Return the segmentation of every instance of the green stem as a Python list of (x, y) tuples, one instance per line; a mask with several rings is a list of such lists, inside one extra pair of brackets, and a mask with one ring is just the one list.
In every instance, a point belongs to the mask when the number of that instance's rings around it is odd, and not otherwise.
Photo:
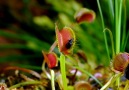
[(119, 49), (119, 47), (118, 46), (120, 45), (117, 45), (118, 43), (117, 39), (118, 35), (117, 34), (118, 30), (117, 32), (118, 28), (118, 1), (116, 0), (114, 0), (115, 4), (114, 3), (115, 7), (115, 17), (114, 21), (115, 27), (115, 44), (116, 48), (115, 53), (117, 53)]
[(111, 22), (111, 24), (113, 20), (114, 22), (114, 11), (113, 4), (113, 0), (107, 0), (109, 7), (110, 16), (111, 20), (110, 18)]
[(108, 31), (108, 32), (110, 36), (112, 47), (112, 57), (116, 56), (115, 55), (115, 51), (114, 48), (115, 50), (114, 45), (113, 36), (111, 31), (107, 28), (106, 29), (105, 27), (104, 32), (107, 31)]
[(129, 39), (129, 31), (128, 29), (126, 40), (125, 38), (124, 48), (125, 48)]
[(55, 86), (54, 77), (55, 75), (53, 70), (50, 70), (51, 74), (51, 80), (52, 90), (55, 90)]
[(60, 60), (60, 66), (61, 70), (62, 80), (64, 88), (63, 90), (68, 90), (67, 87), (67, 80), (66, 76), (65, 63), (65, 56), (62, 54), (61, 53)]
[[(122, 0), (120, 0), (120, 2), (117, 1), (119, 0), (115, 0), (115, 28), (116, 34), (115, 32), (116, 37), (115, 41), (116, 39), (116, 45), (115, 43), (116, 47), (116, 54), (120, 52), (120, 43), (121, 39), (120, 41), (121, 35), (121, 21), (122, 7)], [(118, 4), (119, 6), (120, 8), (118, 8)], [(119, 9), (119, 11), (117, 10)], [(121, 5), (119, 5), (119, 4), (120, 4)]]
[(121, 39), (120, 41), (121, 37), (121, 22), (122, 10), (122, 4), (123, 6), (122, 1), (124, 0), (120, 0), (120, 5), (119, 16), (118, 29), (118, 38), (117, 36), (118, 44), (118, 48), (119, 48), (117, 52), (118, 54), (120, 51), (120, 43)]
[(55, 41), (51, 46), (49, 50), (49, 53), (53, 51), (57, 45), (57, 41)]
[(15, 88), (22, 87), (20, 86), (32, 85), (38, 84), (42, 84), (42, 82), (40, 81), (25, 81), (27, 82), (22, 82), (17, 84), (10, 87), (9, 86), (9, 90), (11, 90)]
[[(105, 45), (106, 49), (108, 58), (108, 66), (110, 63), (110, 59), (111, 61), (110, 57), (109, 48), (107, 42), (106, 33), (104, 31), (104, 35)], [(100, 16), (102, 21), (102, 25), (103, 31), (105, 27), (104, 24), (103, 13), (102, 15), (101, 7), (99, 1), (100, 0), (97, 0), (98, 8), (99, 8)]]
[[(115, 38), (116, 41), (116, 45), (115, 43), (116, 47), (116, 53), (117, 55), (120, 51), (121, 44), (120, 46), (121, 38), (121, 22), (122, 8), (122, 0), (120, 0), (120, 2), (117, 0), (115, 0), (115, 30), (116, 34), (115, 32), (116, 40)], [(116, 80), (116, 87), (117, 85), (119, 89), (120, 80), (120, 78), (119, 76)]]
[(127, 15), (126, 10), (126, 0), (122, 1), (124, 2), (123, 5), (123, 25), (122, 23), (123, 28), (122, 33), (123, 31), (122, 35), (122, 39), (121, 50), (122, 52), (125, 51), (126, 38), (126, 34), (127, 36), (126, 31), (126, 18), (127, 20), (126, 16), (127, 17), (126, 13)]
[(43, 61), (42, 66), (42, 70), (46, 75), (50, 80), (51, 78), (50, 74), (46, 71), (45, 65), (45, 61)]

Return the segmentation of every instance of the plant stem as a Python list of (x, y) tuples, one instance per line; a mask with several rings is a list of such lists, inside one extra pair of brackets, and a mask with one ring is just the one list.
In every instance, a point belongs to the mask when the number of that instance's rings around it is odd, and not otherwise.
[[(122, 14), (122, 0), (120, 0), (120, 2), (118, 3), (118, 0), (115, 0), (115, 31), (116, 32), (115, 35), (116, 35), (116, 39), (115, 40), (116, 40), (116, 44), (115, 45), (116, 45), (116, 54), (118, 54), (120, 52), (120, 42), (121, 40), (120, 39), (121, 38), (121, 14)], [(119, 11), (118, 11), (118, 4), (120, 8), (119, 8)], [(120, 4), (120, 5), (119, 4)]]
[(42, 84), (42, 82), (40, 81), (25, 81), (27, 82), (22, 82), (17, 84), (10, 87), (9, 86), (9, 90), (11, 90), (15, 88), (16, 88), (23, 86), (30, 85), (34, 84), (32, 85), (37, 84)]
[[(112, 23), (114, 23), (112, 21), (114, 21), (114, 11), (113, 4), (113, 0), (107, 0), (109, 6), (109, 10), (110, 14), (109, 13), (111, 20), (110, 18), (111, 22)], [(114, 24), (112, 24), (112, 25), (113, 25)]]
[(119, 45), (118, 43), (119, 47), (118, 45), (119, 48), (118, 53), (120, 52), (120, 45), (121, 33), (121, 21), (122, 11), (122, 7), (123, 3), (121, 2), (124, 0), (120, 0), (120, 4), (119, 17), (118, 30), (118, 41)]
[(57, 41), (55, 41), (51, 46), (49, 50), (49, 52), (52, 52), (57, 45)]
[[(111, 61), (110, 57), (109, 48), (107, 42), (107, 40), (105, 32), (104, 31), (104, 36), (105, 44), (106, 49), (108, 58), (108, 66), (110, 63), (110, 59)], [(98, 7), (99, 9), (100, 15), (102, 22), (102, 29), (104, 30), (105, 26), (104, 25), (103, 13), (102, 15), (101, 7), (99, 1), (100, 0), (97, 0)]]
[[(51, 76), (51, 82), (52, 90), (55, 90), (55, 85), (54, 78), (55, 74), (53, 70), (51, 69), (50, 68)], [(49, 50), (49, 54), (50, 53), (53, 51), (57, 44), (56, 40), (52, 45)]]
[[(115, 43), (116, 47), (116, 53), (117, 55), (120, 51), (120, 45), (121, 47), (120, 43), (121, 39), (120, 41), (121, 37), (121, 22), (122, 8), (122, 0), (120, 0), (120, 2), (117, 0), (115, 0), (115, 30), (116, 34), (115, 32), (116, 37), (115, 41), (116, 39), (116, 45)], [(120, 77), (118, 77), (116, 81), (116, 83), (119, 89)], [(118, 7), (119, 7), (120, 8), (118, 8)], [(118, 10), (119, 9), (119, 12)]]
[(123, 5), (123, 14), (125, 14), (121, 17), (123, 17), (123, 23), (122, 21), (123, 25), (122, 23), (123, 28), (122, 33), (122, 39), (121, 50), (122, 52), (125, 51), (126, 39), (126, 35), (129, 35), (127, 34), (126, 33), (126, 21), (127, 17), (126, 13), (127, 15), (126, 10), (126, 0), (122, 1), (124, 2)]
[(127, 34), (124, 45), (124, 49), (126, 47), (129, 37), (129, 29), (127, 33)]
[(51, 78), (50, 74), (46, 71), (45, 66), (45, 61), (43, 61), (42, 68), (42, 70), (46, 75), (50, 80)]
[(108, 31), (108, 32), (110, 36), (112, 47), (112, 57), (116, 56), (115, 55), (115, 51), (114, 48), (115, 50), (114, 45), (113, 36), (111, 31), (107, 28), (106, 29), (105, 27), (104, 32), (107, 31)]
[(50, 70), (51, 74), (51, 80), (52, 90), (55, 90), (55, 86), (54, 77), (55, 75), (53, 70), (52, 69)]
[(120, 46), (116, 44), (119, 44), (117, 40), (117, 38), (119, 38), (117, 34), (118, 30), (117, 32), (118, 28), (118, 2), (119, 1), (115, 0), (114, 1), (115, 5), (114, 3), (115, 7), (115, 17), (114, 21), (115, 27), (115, 41), (116, 43), (115, 44), (116, 48), (115, 53), (118, 53), (119, 47)]
[(66, 76), (65, 63), (65, 56), (62, 54), (61, 53), (60, 60), (60, 66), (61, 70), (62, 80), (64, 88), (63, 90), (68, 90), (67, 87), (67, 80)]

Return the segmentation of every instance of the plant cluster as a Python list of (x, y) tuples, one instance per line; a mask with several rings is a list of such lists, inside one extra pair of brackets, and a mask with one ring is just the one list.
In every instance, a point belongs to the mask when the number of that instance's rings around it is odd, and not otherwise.
[[(14, 50), (12, 55), (8, 57), (8, 52), (3, 54), (0, 62), (9, 62), (9, 60), (13, 60), (17, 59), (22, 60), (37, 60), (33, 62), (35, 62), (39, 59), (38, 55), (42, 56), (44, 60), (41, 60), (40, 67), (32, 66), (36, 63), (27, 66), (19, 64), (18, 65), (16, 61), (16, 66), (10, 64), (2, 64), (0, 71), (0, 89), (5, 90), (39, 90), (93, 90), (128, 90), (129, 88), (129, 54), (126, 49), (128, 49), (128, 42), (129, 32), (126, 25), (127, 23), (127, 4), (129, 4), (129, 0), (108, 0), (104, 1), (96, 0), (96, 4), (99, 12), (95, 12), (95, 11), (85, 6), (81, 6), (79, 2), (73, 0), (69, 1), (61, 0), (60, 4), (57, 0), (52, 0), (54, 1), (48, 0), (40, 3), (41, 5), (34, 1), (28, 2), (30, 1), (24, 1), (26, 9), (23, 9), (24, 14), (20, 15), (19, 11), (22, 11), (21, 7), (23, 7), (22, 4), (18, 7), (14, 7), (14, 3), (10, 3), (6, 2), (9, 6), (12, 14), (18, 20), (16, 24), (12, 23), (14, 24), (4, 25), (10, 29), (15, 30), (10, 32), (10, 31), (3, 28), (3, 30), (0, 30), (0, 38), (4, 41), (6, 40), (5, 37), (8, 38), (17, 39), (6, 43), (0, 46), (1, 50), (7, 49), (10, 53), (9, 49), (20, 49), (24, 51), (20, 51)], [(56, 12), (54, 16), (52, 17), (50, 12), (46, 13), (42, 11), (38, 13), (41, 9), (46, 7), (41, 7), (43, 3), (51, 9)], [(108, 22), (104, 15), (106, 11), (105, 10), (103, 4), (107, 4), (109, 11), (107, 17), (111, 18)], [(21, 24), (26, 25), (27, 28), (17, 28), (23, 25)], [(52, 21), (56, 15), (57, 14), (56, 23)], [(45, 16), (37, 16), (43, 13), (48, 14)], [(21, 29), (28, 29), (28, 28), (34, 31), (28, 30), (26, 31)], [(35, 9), (36, 5), (39, 5), (37, 10)], [(28, 54), (31, 50), (33, 53)], [(20, 31), (20, 34), (15, 33)], [(25, 63), (30, 63), (34, 61), (32, 61)], [(64, 27), (61, 29), (58, 27)], [(40, 72), (34, 70), (40, 70)], [(31, 8), (32, 12), (29, 11)], [(50, 14), (51, 18), (48, 17)], [(20, 40), (18, 43), (18, 38)], [(53, 45), (51, 43), (54, 41)]]

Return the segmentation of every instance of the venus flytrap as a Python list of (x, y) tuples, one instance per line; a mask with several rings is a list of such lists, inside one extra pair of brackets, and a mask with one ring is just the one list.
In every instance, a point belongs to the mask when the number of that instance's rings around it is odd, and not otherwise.
[[(52, 52), (56, 46), (57, 44), (56, 40), (52, 45), (49, 50), (49, 53), (46, 53), (42, 51), (44, 58), (43, 65), (42, 66), (42, 70), (45, 72), (49, 79), (51, 79), (51, 84), (52, 90), (55, 90), (55, 77), (54, 79), (55, 75), (54, 70), (51, 69), (55, 67), (56, 67), (58, 63), (58, 59), (55, 53), (53, 52)], [(49, 74), (46, 70), (45, 67), (45, 62), (46, 62), (50, 70), (51, 76)]]
[[(117, 54), (120, 52), (120, 48), (121, 44), (120, 46), (121, 36), (121, 22), (122, 8), (123, 0), (117, 1), (118, 0), (114, 0), (115, 4), (115, 21), (114, 19), (115, 25), (115, 38), (116, 36), (115, 41), (116, 42), (115, 45), (116, 46), (115, 53)], [(116, 83), (118, 86), (119, 87), (120, 82), (120, 78), (121, 76), (117, 78)]]
[(63, 85), (63, 87), (64, 85), (63, 90), (68, 90), (67, 83), (66, 73), (65, 66), (66, 62), (65, 64), (65, 56), (63, 55), (67, 55), (73, 52), (73, 48), (75, 44), (76, 39), (75, 36), (75, 35), (72, 29), (68, 27), (64, 27), (63, 29), (59, 31), (58, 26), (57, 28), (57, 24), (55, 28), (56, 32), (56, 37), (59, 50), (61, 52), (60, 59), (60, 64), (62, 79)]
[[(117, 48), (113, 49), (114, 48), (113, 43), (114, 42), (112, 38), (111, 31), (107, 29), (107, 30), (111, 32), (109, 32), (111, 38), (112, 48), (112, 55), (113, 53), (112, 57), (113, 61), (112, 60), (113, 64), (112, 69), (115, 73), (114, 74), (110, 79), (100, 90), (104, 90), (106, 89), (112, 84), (114, 89), (118, 88), (117, 89), (119, 90), (120, 81), (120, 77), (122, 76), (126, 69), (129, 63), (129, 54), (125, 52), (124, 53), (120, 53), (120, 48), (122, 47), (122, 50), (123, 48), (120, 43), (121, 41), (120, 37), (121, 39), (121, 22), (122, 10), (123, 0), (114, 0), (114, 9), (115, 11), (113, 15), (111, 16), (114, 16), (114, 23), (115, 31), (114, 29), (115, 35), (114, 34), (115, 38), (115, 47)], [(101, 17), (103, 26), (104, 26), (104, 21), (103, 18), (101, 8), (99, 2), (99, 0), (97, 0), (98, 5)], [(123, 41), (122, 42), (122, 43), (128, 39), (128, 35), (127, 37), (125, 36), (123, 36), (125, 40)], [(129, 85), (126, 85), (124, 90), (126, 89), (127, 90), (128, 86)], [(104, 29), (106, 27), (103, 27), (103, 28)], [(106, 38), (105, 41), (107, 42)], [(106, 37), (105, 34), (104, 36)], [(114, 53), (115, 50), (115, 55)], [(109, 56), (109, 51), (108, 54)], [(113, 7), (112, 5), (111, 7)], [(123, 35), (125, 35), (124, 33)]]
[(96, 15), (94, 11), (87, 8), (82, 8), (77, 12), (76, 12), (74, 17), (77, 23), (89, 22), (90, 23), (94, 21), (96, 17)]
[[(104, 90), (110, 86), (110, 85), (114, 85), (115, 89), (117, 87), (115, 87), (116, 85), (119, 89), (119, 81), (116, 80), (120, 80), (119, 79), (123, 74), (126, 68), (129, 63), (129, 54), (125, 52), (126, 53), (120, 53), (116, 55), (113, 59), (113, 66), (112, 71), (115, 72), (114, 74), (110, 79), (100, 90)], [(116, 84), (113, 83), (117, 82), (116, 83)]]
[[(47, 53), (43, 52), (44, 59), (48, 66), (50, 70), (51, 76), (50, 80), (51, 78), (51, 82), (52, 90), (55, 90), (54, 78), (55, 74), (54, 76), (54, 71), (51, 69), (57, 66), (58, 62), (58, 60), (56, 54), (53, 52), (51, 52)], [(44, 67), (44, 66), (43, 65), (43, 67)]]
[(58, 44), (59, 51), (65, 55), (67, 55), (73, 52), (73, 48), (75, 44), (76, 39), (75, 35), (73, 31), (70, 27), (65, 27), (61, 30), (59, 32), (58, 26), (57, 28), (57, 24), (55, 27), (56, 33), (57, 44)]
[(54, 71), (51, 69), (57, 66), (58, 60), (56, 54), (53, 52), (52, 52), (57, 45), (58, 45), (59, 51), (61, 53), (60, 58), (60, 66), (62, 78), (63, 86), (63, 90), (68, 90), (67, 83), (66, 73), (65, 66), (65, 55), (71, 54), (73, 52), (73, 48), (75, 44), (75, 39), (76, 41), (75, 35), (72, 29), (68, 27), (64, 27), (63, 29), (59, 31), (59, 30), (56, 24), (55, 25), (55, 30), (56, 36), (56, 40), (50, 48), (49, 52), (48, 53), (42, 52), (44, 57), (44, 61), (45, 63), (46, 62), (49, 68), (51, 73), (51, 78), (46, 71), (44, 65), (45, 65), (43, 62), (43, 64), (42, 68), (48, 77), (49, 78), (51, 79), (52, 90), (55, 90), (54, 77)]
[[(43, 54), (45, 58), (49, 68), (51, 68), (56, 65), (56, 62), (53, 62), (53, 57), (56, 55), (51, 53), (58, 44), (59, 53), (60, 52), (61, 54), (59, 59), (60, 63), (61, 74), (62, 76), (63, 90), (68, 90), (67, 81), (66, 72), (65, 68), (66, 70), (65, 64), (66, 64), (65, 60), (65, 56), (71, 54), (73, 52), (73, 48), (75, 44), (76, 38), (74, 33), (72, 29), (68, 27), (64, 27), (63, 29), (59, 30), (57, 25), (55, 24), (56, 41), (53, 44), (50, 48), (48, 55), (43, 53)], [(121, 67), (118, 65), (122, 63), (120, 62), (118, 62), (119, 64), (117, 64), (115, 58), (118, 56), (114, 54), (117, 53), (119, 56), (120, 45), (116, 46), (116, 50), (114, 50), (114, 44), (112, 32), (108, 29), (105, 29), (104, 21), (100, 5), (99, 0), (97, 0), (98, 5), (100, 13), (100, 14), (102, 21), (102, 27), (104, 31), (104, 36), (106, 48), (108, 56), (108, 66), (110, 62), (109, 46), (108, 48), (106, 33), (105, 31), (108, 31), (111, 38), (112, 46), (112, 57), (114, 62), (113, 63), (113, 69), (115, 72), (119, 72), (116, 74), (114, 74), (107, 84), (106, 84), (100, 89), (103, 90), (107, 88), (112, 84), (117, 81), (119, 81), (119, 77), (123, 74), (124, 69), (126, 68), (128, 62), (128, 60), (124, 60), (126, 61), (123, 66), (122, 69), (122, 72), (118, 70), (120, 69), (117, 68), (119, 68), (121, 69)], [(95, 18), (95, 13), (91, 10), (84, 8), (75, 14), (75, 18), (77, 22), (77, 23), (88, 22), (93, 22)], [(120, 31), (121, 25), (120, 27), (121, 22), (121, 12), (122, 4), (120, 4), (120, 9), (119, 13), (120, 15), (116, 15), (117, 12), (118, 14), (118, 9), (115, 9), (115, 30), (120, 29), (114, 33), (119, 35), (115, 35), (117, 39), (118, 40), (120, 40)], [(101, 87), (102, 85), (102, 84), (88, 72), (84, 71), (84, 70), (77, 66), (72, 66), (79, 70), (87, 74), (93, 78)], [(55, 72), (51, 71), (52, 88), (54, 90), (55, 90), (54, 85), (54, 73)], [(118, 3), (119, 4), (116, 0), (115, 3), (116, 7), (114, 8), (118, 7)], [(115, 45), (120, 44), (120, 42), (121, 41), (116, 41)], [(116, 86), (119, 86), (119, 82), (118, 82)], [(119, 25), (119, 27), (116, 27), (116, 25)], [(50, 59), (46, 59), (46, 57), (48, 58)], [(54, 59), (54, 60), (58, 60), (56, 59), (58, 58)], [(126, 53), (121, 53), (124, 54)], [(117, 70), (114, 69), (119, 69)], [(49, 56), (50, 54), (50, 58)], [(51, 56), (52, 54), (52, 58)], [(117, 21), (119, 22), (116, 22)]]

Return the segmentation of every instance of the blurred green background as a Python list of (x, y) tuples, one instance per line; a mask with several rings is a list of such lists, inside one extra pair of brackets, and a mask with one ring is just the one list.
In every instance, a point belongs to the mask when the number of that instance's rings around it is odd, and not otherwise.
[[(0, 0), (0, 63), (3, 64), (10, 64), (23, 67), (34, 69), (40, 69), (43, 60), (42, 51), (42, 50), (47, 51), (48, 51), (51, 45), (52, 45), (56, 38), (55, 37), (55, 23), (57, 23), (60, 29), (64, 27), (64, 26), (68, 26), (72, 28), (75, 32), (77, 40), (76, 45), (74, 49), (74, 53), (76, 53), (80, 50), (82, 50), (86, 55), (89, 61), (93, 62), (98, 65), (98, 64), (107, 65), (108, 58), (107, 57), (103, 35), (102, 25), (98, 8), (96, 0)], [(87, 23), (77, 24), (74, 18), (75, 13), (81, 8), (87, 8), (92, 9), (96, 13), (96, 17), (95, 21), (91, 23)], [(102, 10), (104, 17), (105, 27), (109, 28), (113, 33), (114, 35), (113, 26), (113, 17), (111, 3), (107, 0), (100, 0), (100, 5), (101, 3)], [(128, 25), (129, 21), (129, 1), (127, 0), (125, 4), (126, 4), (127, 8), (127, 12), (126, 14), (127, 16), (126, 21), (127, 26), (126, 33), (129, 29)], [(111, 42), (109, 36), (109, 34), (107, 34), (109, 48), (110, 54), (111, 52)], [(127, 52), (129, 52), (129, 45), (128, 41), (125, 50)], [(55, 52), (59, 53), (58, 52), (58, 49), (56, 47)]]

